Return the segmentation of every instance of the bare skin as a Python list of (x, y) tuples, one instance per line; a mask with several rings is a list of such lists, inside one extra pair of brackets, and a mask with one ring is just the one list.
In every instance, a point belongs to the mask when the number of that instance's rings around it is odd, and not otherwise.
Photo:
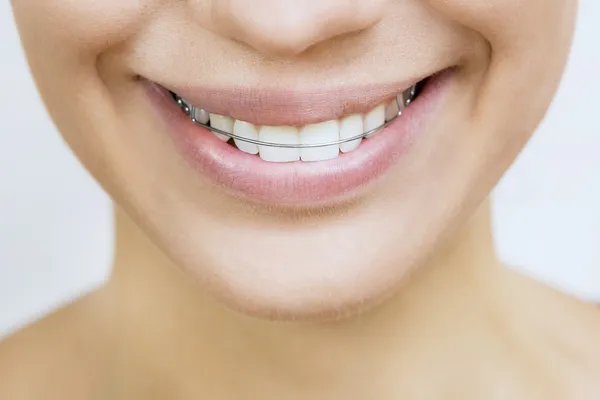
[[(491, 240), (488, 195), (542, 120), (558, 85), (569, 51), (576, 13), (575, 0), (193, 0), (106, 0), (100, 1), (12, 0), (14, 13), (33, 76), (54, 123), (76, 155), (116, 202), (117, 248), (112, 277), (104, 287), (0, 343), (0, 398), (15, 400), (244, 399), (563, 400), (600, 398), (600, 317), (595, 307), (555, 291), (500, 265)], [(365, 170), (330, 167), (354, 163), (324, 164), (315, 177), (353, 178), (367, 170), (380, 175), (343, 199), (308, 190), (304, 194), (321, 199), (310, 204), (280, 204), (278, 194), (294, 186), (303, 166), (290, 169), (253, 159), (260, 168), (231, 171), (253, 156), (236, 153), (218, 138), (193, 147), (213, 133), (174, 123), (168, 116), (183, 114), (172, 99), (157, 106), (144, 83), (195, 88), (198, 100), (227, 93), (268, 93), (249, 105), (273, 122), (282, 108), (303, 117), (333, 102), (338, 110), (353, 99), (338, 98), (346, 87), (362, 98), (364, 88), (397, 86), (444, 70), (448, 75), (444, 90), (434, 91), (415, 119), (415, 133), (393, 165), (383, 172), (373, 171), (378, 162), (360, 164)], [(242, 195), (234, 189), (251, 174), (263, 174), (256, 185), (275, 196), (255, 198), (250, 188)], [(390, 146), (374, 151), (363, 150), (367, 161), (390, 160)], [(177, 147), (184, 132), (190, 132), (186, 157)], [(310, 102), (289, 102), (288, 95), (298, 100), (313, 94)], [(389, 142), (400, 143), (403, 136), (388, 137)]]
[(408, 399), (576, 399), (586, 400), (600, 396), (600, 368), (600, 317), (595, 307), (555, 291), (498, 264), (491, 242), (487, 204), (471, 220), (454, 238), (439, 257), (410, 278), (401, 292), (357, 319), (322, 322), (270, 322), (252, 319), (228, 310), (202, 294), (138, 229), (122, 212), (117, 213), (118, 245), (114, 273), (106, 286), (11, 337), (0, 346), (0, 397), (18, 400), (41, 399), (190, 399), (203, 398), (236, 399), (242, 398), (335, 399), (403, 398)]

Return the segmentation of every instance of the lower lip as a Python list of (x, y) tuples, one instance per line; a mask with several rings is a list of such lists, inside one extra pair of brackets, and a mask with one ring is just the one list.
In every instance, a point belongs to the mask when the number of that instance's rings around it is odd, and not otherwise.
[(359, 195), (367, 185), (381, 176), (403, 156), (408, 153), (415, 140), (424, 133), (428, 121), (432, 118), (450, 84), (452, 74), (450, 70), (430, 78), (417, 99), (393, 122), (376, 134), (362, 141), (357, 149), (348, 153), (342, 153), (335, 159), (317, 162), (272, 163), (264, 161), (258, 156), (245, 153), (219, 139), (207, 129), (196, 125), (182, 112), (165, 89), (146, 81), (145, 86), (152, 102), (167, 124), (167, 132), (172, 138), (181, 154), (203, 176), (232, 195), (249, 201), (274, 205), (306, 206), (327, 204), (350, 199)]

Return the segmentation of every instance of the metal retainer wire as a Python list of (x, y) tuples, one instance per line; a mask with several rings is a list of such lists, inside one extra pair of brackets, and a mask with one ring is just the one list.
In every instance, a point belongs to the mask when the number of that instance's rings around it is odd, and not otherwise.
[(192, 105), (183, 99), (176, 95), (175, 96), (176, 101), (185, 114), (189, 116), (192, 121), (196, 124), (212, 131), (238, 140), (263, 146), (267, 146), (283, 148), (311, 148), (331, 146), (356, 140), (370, 136), (374, 134), (393, 122), (402, 115), (403, 110), (411, 103), (415, 96), (416, 87), (412, 87), (396, 97), (396, 101), (399, 109), (398, 114), (393, 118), (380, 126), (356, 136), (325, 143), (301, 144), (292, 144), (268, 142), (243, 137), (221, 130), (200, 122), (195, 119), (196, 107)]

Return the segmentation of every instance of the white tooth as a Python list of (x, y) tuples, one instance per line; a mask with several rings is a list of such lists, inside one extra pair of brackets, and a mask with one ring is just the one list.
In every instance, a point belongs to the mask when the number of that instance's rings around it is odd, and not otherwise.
[[(300, 131), (300, 139), (302, 144), (313, 144), (335, 142), (339, 140), (339, 128), (337, 120), (332, 120), (321, 123), (307, 125)], [(300, 154), (302, 161), (317, 161), (328, 160), (337, 157), (339, 153), (339, 144), (327, 146), (319, 147), (302, 148)]]
[[(233, 129), (233, 133), (238, 136), (249, 139), (258, 140), (258, 131), (256, 127), (252, 124), (241, 120), (236, 120)], [(236, 146), (242, 151), (251, 154), (258, 154), (259, 149), (257, 144), (244, 141), (238, 139), (234, 139)]]
[[(363, 127), (363, 120), (362, 115), (358, 114), (353, 114), (342, 119), (340, 125), (340, 140), (346, 139), (360, 135), (364, 132)], [(339, 147), (342, 152), (347, 153), (356, 149), (360, 144), (363, 138), (359, 138), (359, 139), (348, 142), (340, 143)]]
[(368, 132), (383, 125), (385, 121), (385, 105), (381, 104), (375, 108), (366, 115), (364, 119), (364, 132)]
[[(210, 113), (210, 120), (211, 126), (215, 128), (229, 133), (233, 133), (233, 127), (234, 121), (231, 117)], [(230, 137), (216, 132), (213, 132), (218, 138), (224, 141), (228, 141)]]
[(210, 118), (209, 113), (204, 110), (199, 108), (195, 108), (194, 118), (200, 123), (204, 124), (208, 123)]
[[(275, 127), (271, 126), (263, 126), (259, 132), (259, 141), (281, 144), (300, 144), (300, 136), (296, 127), (284, 126)], [(259, 145), (259, 154), (262, 159), (271, 162), (287, 162), (298, 161), (300, 157), (300, 148), (289, 148)]]
[(390, 121), (396, 117), (398, 116), (399, 110), (398, 103), (396, 99), (395, 99), (386, 107), (386, 111), (385, 120), (386, 122)]

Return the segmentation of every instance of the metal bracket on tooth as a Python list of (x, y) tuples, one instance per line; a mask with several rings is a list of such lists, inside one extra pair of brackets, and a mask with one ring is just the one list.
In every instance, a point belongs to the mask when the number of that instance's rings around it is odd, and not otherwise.
[(405, 108), (414, 100), (416, 93), (416, 86), (413, 86), (395, 97), (399, 110), (396, 116), (382, 125), (369, 131), (363, 133), (349, 138), (326, 143), (306, 144), (286, 144), (262, 141), (243, 137), (221, 130), (200, 122), (195, 117), (197, 108), (177, 95), (174, 95), (177, 103), (184, 113), (196, 124), (212, 131), (238, 140), (263, 146), (267, 146), (283, 148), (311, 148), (331, 146), (353, 141), (373, 135), (393, 122), (402, 115)]
[(410, 89), (403, 93), (403, 96), (407, 91), (408, 93), (408, 94), (405, 98), (405, 106), (408, 106), (412, 101), (415, 97), (416, 93), (416, 84), (414, 87), (413, 85)]

